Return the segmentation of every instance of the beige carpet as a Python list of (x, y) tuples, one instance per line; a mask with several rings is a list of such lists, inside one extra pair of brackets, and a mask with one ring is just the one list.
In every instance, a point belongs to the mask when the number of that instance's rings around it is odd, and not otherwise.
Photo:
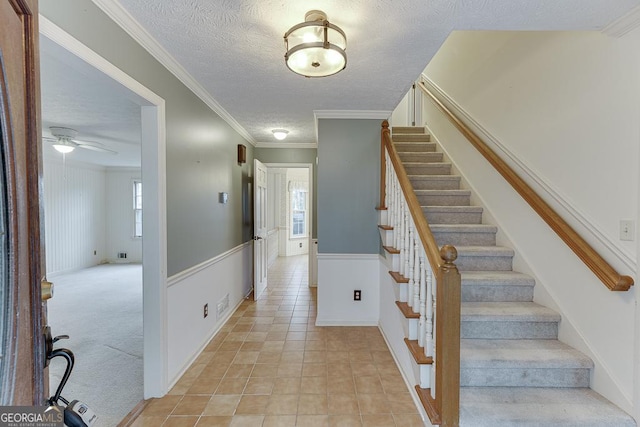
[[(49, 277), (55, 284), (54, 298), (48, 303), (48, 322), (54, 335), (70, 334), (70, 339), (59, 341), (55, 347), (66, 347), (74, 352), (76, 363), (70, 378), (62, 394), (68, 400), (76, 399), (84, 402), (99, 415), (95, 427), (114, 427), (143, 397), (143, 361), (142, 310), (142, 266), (138, 264), (110, 264), (93, 267), (68, 274)], [(54, 393), (67, 364), (60, 358), (52, 360), (50, 372), (50, 394)]]

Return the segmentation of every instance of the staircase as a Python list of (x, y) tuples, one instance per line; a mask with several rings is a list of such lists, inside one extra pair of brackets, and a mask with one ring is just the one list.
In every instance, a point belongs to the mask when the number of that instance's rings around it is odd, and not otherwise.
[[(421, 127), (394, 127), (392, 138), (438, 245), (453, 244), (458, 250), (457, 266), (462, 278), (460, 396), (460, 426), (636, 426), (634, 420), (613, 404), (589, 388), (593, 363), (587, 356), (557, 340), (559, 314), (533, 302), (534, 278), (512, 270), (513, 249), (496, 245), (497, 226), (482, 224), (482, 208), (470, 205), (471, 192), (460, 188), (460, 177), (451, 175), (451, 164), (443, 161), (443, 155)], [(405, 317), (407, 350), (414, 356), (417, 389), (422, 400), (425, 368), (430, 362), (415, 342), (416, 316), (405, 303), (407, 279), (398, 273), (393, 259), (389, 264), (394, 271), (390, 271), (395, 283), (400, 317)], [(380, 229), (387, 257), (392, 259), (396, 250), (390, 246), (390, 227), (381, 225)]]

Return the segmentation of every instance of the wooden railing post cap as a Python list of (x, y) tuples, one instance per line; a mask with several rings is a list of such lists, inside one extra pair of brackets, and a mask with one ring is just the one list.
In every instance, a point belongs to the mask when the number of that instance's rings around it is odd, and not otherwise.
[(383, 120), (382, 124), (382, 128), (384, 129), (388, 129), (389, 128), (389, 124), (388, 120)]
[(440, 250), (440, 254), (441, 258), (445, 261), (445, 264), (453, 264), (454, 262), (457, 258), (457, 251), (455, 247), (451, 245), (444, 245)]

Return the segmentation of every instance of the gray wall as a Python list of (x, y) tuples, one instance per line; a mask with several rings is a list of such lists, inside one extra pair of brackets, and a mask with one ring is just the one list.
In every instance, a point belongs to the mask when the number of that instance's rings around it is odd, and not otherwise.
[(346, 119), (319, 119), (318, 124), (318, 163), (317, 186), (318, 213), (317, 217), (318, 247), (319, 253), (338, 253), (375, 254), (379, 253), (379, 235), (377, 229), (377, 213), (375, 209), (378, 204), (380, 171), (380, 120)]
[(308, 163), (313, 165), (313, 189), (312, 212), (313, 219), (312, 230), (312, 238), (317, 238), (317, 169), (316, 165), (317, 151), (315, 148), (255, 148), (253, 156), (263, 163)]
[[(253, 147), (91, 2), (86, 0), (40, 0), (40, 13), (103, 57), (166, 100), (167, 166), (167, 224), (168, 276), (172, 275), (198, 264), (241, 244), (251, 238), (253, 225), (250, 186), (253, 158)], [(247, 146), (247, 163), (241, 166), (236, 163), (236, 146), (241, 143)], [(229, 193), (229, 204), (218, 204), (218, 192)]]

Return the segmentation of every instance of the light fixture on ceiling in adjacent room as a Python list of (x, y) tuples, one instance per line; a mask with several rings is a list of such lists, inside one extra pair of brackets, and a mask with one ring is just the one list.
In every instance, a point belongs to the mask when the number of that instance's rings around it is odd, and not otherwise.
[(289, 132), (290, 131), (288, 131), (284, 129), (273, 129), (272, 132), (275, 138), (279, 140), (284, 140), (287, 136)]
[(71, 153), (76, 148), (68, 141), (62, 140), (57, 143), (53, 144), (53, 148), (59, 152), (63, 154)]
[(318, 10), (311, 10), (305, 14), (305, 22), (296, 25), (289, 29), (284, 35), (286, 51), (285, 60), (287, 67), (292, 71), (306, 77), (323, 77), (335, 74), (346, 68), (347, 59), (346, 52), (346, 35), (339, 27), (328, 22), (326, 13)]

